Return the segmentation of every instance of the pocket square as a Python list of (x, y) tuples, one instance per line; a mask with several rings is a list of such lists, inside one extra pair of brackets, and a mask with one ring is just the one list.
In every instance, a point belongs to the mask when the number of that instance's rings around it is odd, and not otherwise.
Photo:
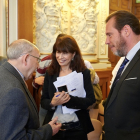
[(124, 79), (126, 80), (133, 80), (138, 78), (136, 77), (132, 78)]

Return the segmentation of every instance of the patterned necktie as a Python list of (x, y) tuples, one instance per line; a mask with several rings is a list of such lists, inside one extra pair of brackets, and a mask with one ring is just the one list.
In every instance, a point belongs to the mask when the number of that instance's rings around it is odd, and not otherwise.
[(118, 71), (113, 84), (113, 88), (114, 88), (117, 82), (118, 82), (122, 72), (125, 66), (129, 60), (126, 58), (125, 58)]

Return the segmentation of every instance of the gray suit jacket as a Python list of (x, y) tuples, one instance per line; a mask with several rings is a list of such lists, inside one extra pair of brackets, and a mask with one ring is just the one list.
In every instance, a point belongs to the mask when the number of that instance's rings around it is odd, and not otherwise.
[(105, 119), (105, 139), (108, 140), (140, 140), (140, 50), (138, 50), (134, 57), (129, 64), (121, 76), (118, 82), (114, 88), (115, 89), (111, 89), (110, 93), (107, 99), (105, 106), (105, 111), (104, 115)]
[(36, 105), (32, 96), (26, 87), (26, 86), (22, 78), (15, 68), (10, 64), (10, 63), (6, 62), (4, 64), (0, 66), (0, 139), (3, 140), (50, 140), (52, 135), (52, 129), (50, 125), (48, 124), (41, 127), (39, 127), (39, 123), (38, 112)]

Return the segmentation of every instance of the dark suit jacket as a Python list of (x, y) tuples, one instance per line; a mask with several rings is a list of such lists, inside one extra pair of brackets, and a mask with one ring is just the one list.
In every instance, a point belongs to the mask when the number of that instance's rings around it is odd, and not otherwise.
[[(76, 115), (77, 115), (80, 122), (86, 133), (88, 133), (94, 130), (92, 124), (90, 120), (89, 114), (89, 110), (86, 109), (95, 102), (95, 98), (94, 93), (91, 82), (90, 73), (90, 72), (87, 68), (83, 73), (84, 86), (86, 93), (86, 98), (82, 98), (71, 96), (71, 97), (70, 101), (65, 104), (66, 106), (66, 107), (74, 109), (82, 109), (78, 111), (76, 111)], [(54, 87), (53, 82), (57, 80), (58, 75), (57, 74), (52, 76), (48, 75), (47, 71), (46, 74), (43, 88), (43, 92), (41, 100), (41, 105), (43, 108), (48, 110), (47, 114), (45, 118), (44, 124), (48, 123), (51, 119), (55, 111), (51, 109), (50, 105), (49, 105), (53, 97), (55, 92), (56, 92), (55, 85)]]
[(115, 89), (111, 89), (111, 90), (105, 105), (105, 139), (108, 140), (140, 140), (140, 50), (139, 50), (129, 64), (121, 76), (118, 82), (114, 88)]
[(50, 125), (48, 124), (42, 127), (39, 127), (39, 124), (38, 113), (36, 105), (32, 96), (26, 87), (26, 86), (22, 78), (15, 68), (10, 64), (10, 63), (6, 62), (4, 64), (0, 66), (0, 139), (3, 140), (50, 140), (52, 135), (52, 129)]

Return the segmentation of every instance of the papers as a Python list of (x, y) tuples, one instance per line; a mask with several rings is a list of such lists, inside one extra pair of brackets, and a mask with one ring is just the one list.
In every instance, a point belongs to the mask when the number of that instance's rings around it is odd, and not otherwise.
[[(78, 73), (75, 71), (67, 75), (62, 77), (58, 77), (57, 79), (58, 80), (53, 83), (57, 91), (58, 91), (58, 87), (66, 85), (68, 90), (69, 91), (70, 91), (76, 88), (76, 90), (72, 92), (69, 93), (70, 95), (80, 97), (85, 97), (86, 95), (86, 93), (84, 89), (83, 79), (83, 75), (80, 71), (80, 73)], [(72, 109), (65, 107), (67, 106), (62, 106), (63, 115), (64, 114), (69, 113), (71, 114), (78, 110), (79, 109)]]

